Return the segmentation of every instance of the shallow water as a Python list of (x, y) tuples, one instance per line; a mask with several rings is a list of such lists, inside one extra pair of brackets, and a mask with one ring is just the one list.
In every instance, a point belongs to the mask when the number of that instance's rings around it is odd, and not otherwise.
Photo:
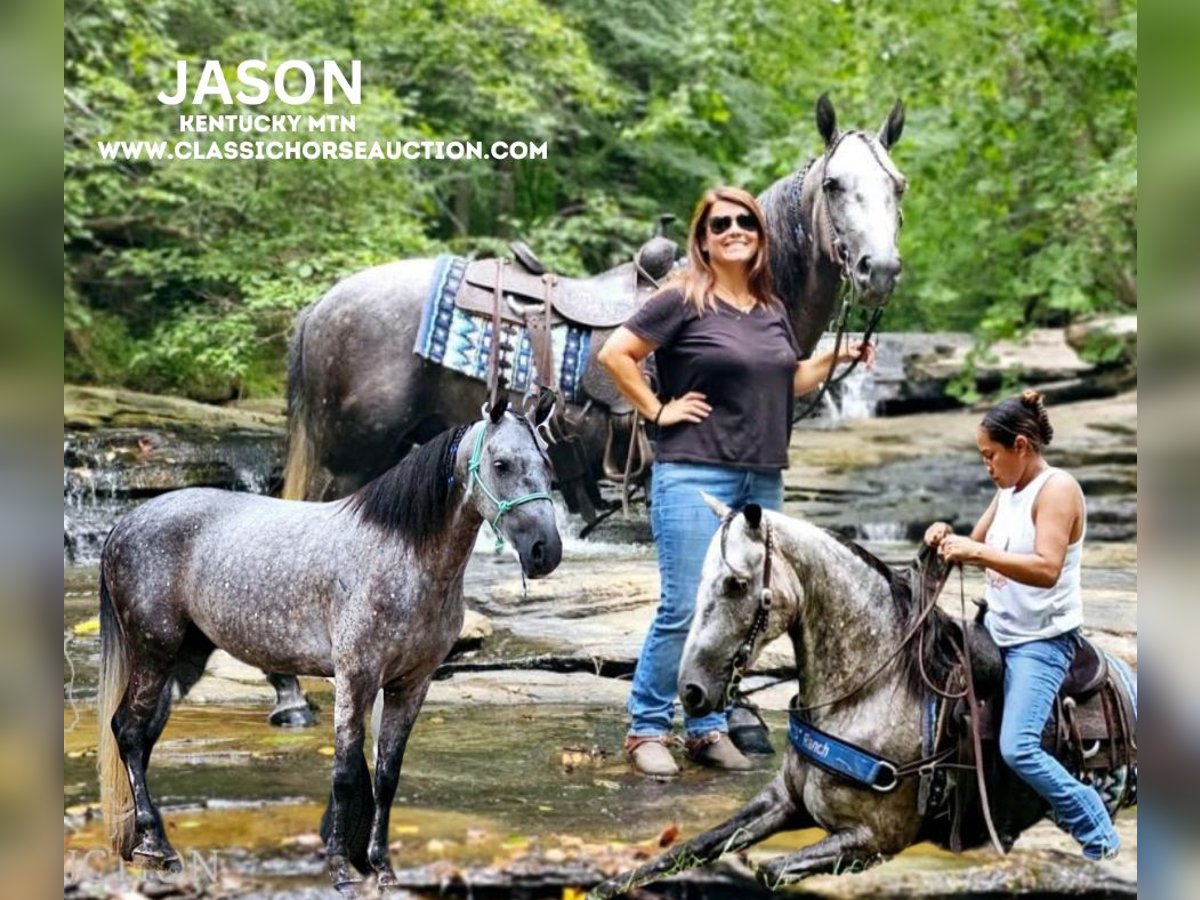
[[(584, 874), (622, 867), (654, 850), (654, 840), (672, 823), (687, 837), (733, 813), (774, 772), (778, 756), (743, 776), (688, 768), (676, 783), (650, 783), (631, 774), (620, 755), (625, 684), (592, 675), (550, 676), (544, 691), (505, 690), (519, 679), (501, 672), (476, 690), (464, 690), (465, 674), (437, 684), (419, 719), (407, 752), (392, 821), (393, 863), (420, 896), (435, 896), (439, 885), (469, 873), (475, 897), (513, 895), (559, 897)], [(270, 729), (262, 681), (213, 703), (179, 703), (154, 754), (149, 781), (190, 879), (215, 896), (294, 897), (329, 896), (316, 832), (330, 783), (332, 689), (324, 679), (305, 679), (305, 687), (320, 707), (316, 729)], [(850, 430), (812, 429), (796, 434), (785, 510), (867, 539), (891, 563), (909, 558), (917, 529), (937, 517), (969, 522), (989, 496), (969, 439), (973, 413), (854, 424)], [(584, 541), (564, 516), (564, 566), (553, 577), (523, 586), (508, 552), (491, 556), (492, 536), (483, 528), (467, 577), (467, 598), (493, 620), (495, 632), (469, 660), (484, 663), (594, 649), (593, 637), (606, 640), (604, 653), (628, 670), (654, 599), (654, 563), (645, 516), (641, 511), (628, 521), (618, 514)], [(1136, 811), (1118, 819), (1126, 852), (1106, 868), (1079, 864), (1069, 840), (1045, 823), (1026, 833), (1013, 856), (997, 862), (985, 850), (956, 857), (926, 845), (910, 849), (885, 867), (851, 879), (827, 877), (806, 882), (806, 890), (823, 895), (993, 896), (1019, 885), (1044, 895), (1124, 896), (1136, 892)], [(1136, 653), (1136, 517), (1136, 432), (1125, 427), (1130, 407), (1113, 403), (1060, 419), (1064, 460), (1088, 481), (1095, 537), (1119, 537), (1126, 543), (1089, 543), (1085, 560), (1086, 617), (1098, 635)], [(96, 568), (64, 567), (64, 879), (86, 895), (115, 893), (138, 883), (106, 853), (96, 810), (94, 698), (98, 660)], [(750, 897), (746, 883), (709, 876), (673, 889), (675, 897)], [(806, 845), (822, 835), (813, 829), (776, 837), (754, 851), (765, 856)], [(767, 709), (777, 747), (783, 739), (784, 714)], [(534, 694), (567, 702), (524, 702)], [(966, 583), (969, 597), (978, 585), (974, 575)]]

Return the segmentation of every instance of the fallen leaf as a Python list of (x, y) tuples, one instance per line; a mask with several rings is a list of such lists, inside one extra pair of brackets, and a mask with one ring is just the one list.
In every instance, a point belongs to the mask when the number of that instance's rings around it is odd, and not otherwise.
[(671, 823), (664, 828), (660, 833), (656, 842), (659, 847), (665, 848), (670, 846), (679, 838), (680, 830), (677, 824)]
[(430, 853), (441, 854), (445, 852), (446, 846), (442, 840), (432, 839), (427, 842), (425, 849)]
[(419, 826), (411, 824), (396, 824), (391, 826), (391, 831), (396, 834), (415, 835), (419, 833)]
[(73, 633), (78, 636), (94, 635), (99, 633), (100, 625), (98, 616), (88, 619), (76, 624), (73, 629)]
[(321, 746), (317, 752), (322, 755), (329, 756), (335, 755), (335, 748), (331, 746)]

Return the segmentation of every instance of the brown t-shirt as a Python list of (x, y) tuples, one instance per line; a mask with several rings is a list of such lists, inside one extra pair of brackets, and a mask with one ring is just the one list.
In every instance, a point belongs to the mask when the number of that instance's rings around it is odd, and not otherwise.
[(793, 407), (793, 376), (801, 354), (783, 308), (759, 304), (746, 314), (720, 300), (701, 316), (678, 289), (669, 289), (652, 297), (624, 323), (626, 328), (656, 346), (655, 359), (659, 385), (658, 399), (665, 401), (694, 390), (704, 394), (713, 411), (701, 423), (682, 423), (660, 429), (656, 458), (663, 461), (715, 464), (755, 470), (786, 469)]

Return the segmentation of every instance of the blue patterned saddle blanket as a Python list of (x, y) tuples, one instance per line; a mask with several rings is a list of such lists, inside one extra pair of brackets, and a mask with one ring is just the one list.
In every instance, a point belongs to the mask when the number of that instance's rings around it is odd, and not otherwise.
[[(532, 342), (527, 328), (517, 323), (502, 321), (499, 341), (494, 341), (492, 317), (472, 313), (456, 307), (455, 300), (465, 276), (468, 259), (444, 253), (437, 258), (434, 277), (422, 311), (422, 317), (414, 347), (415, 353), (425, 359), (480, 381), (487, 381), (493, 347), (499, 346), (499, 373), (512, 391), (524, 392), (529, 388), (535, 371)], [(551, 328), (555, 380), (564, 400), (579, 405), (586, 402), (582, 381), (588, 364), (592, 330), (564, 322)]]

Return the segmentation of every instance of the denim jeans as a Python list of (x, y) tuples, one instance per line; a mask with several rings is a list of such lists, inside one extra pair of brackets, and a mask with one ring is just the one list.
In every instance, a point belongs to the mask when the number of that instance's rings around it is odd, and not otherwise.
[(1008, 766), (1046, 800), (1056, 823), (1080, 843), (1086, 857), (1099, 858), (1114, 854), (1119, 847), (1119, 839), (1099, 794), (1092, 787), (1079, 782), (1051, 755), (1041, 748), (1041, 737), (1056, 695), (1066, 676), (1077, 645), (1077, 629), (1060, 636), (1002, 648), (1004, 663), (1004, 701), (1000, 739), (1000, 752)]
[[(627, 707), (631, 719), (630, 736), (658, 736), (671, 732), (681, 654), (691, 624), (704, 557), (720, 522), (699, 493), (705, 492), (736, 509), (752, 502), (776, 511), (782, 507), (783, 489), (780, 471), (758, 472), (730, 467), (685, 463), (657, 462), (653, 465), (651, 495), (651, 525), (657, 552), (660, 577), (660, 604), (641, 650)], [(698, 719), (685, 718), (685, 734), (696, 738), (715, 730), (728, 731), (725, 711), (717, 711)]]

